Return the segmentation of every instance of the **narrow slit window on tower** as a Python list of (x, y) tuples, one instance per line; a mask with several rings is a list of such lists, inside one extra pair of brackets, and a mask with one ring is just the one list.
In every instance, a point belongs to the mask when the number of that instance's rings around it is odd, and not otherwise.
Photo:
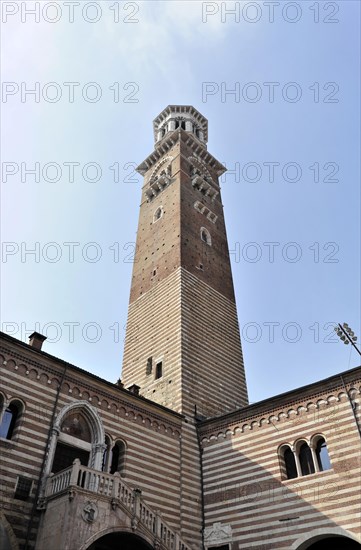
[(163, 373), (163, 366), (162, 361), (160, 361), (156, 363), (155, 379), (158, 379), (162, 377)]
[(152, 372), (152, 357), (149, 357), (147, 360), (146, 371), (146, 375), (150, 375)]

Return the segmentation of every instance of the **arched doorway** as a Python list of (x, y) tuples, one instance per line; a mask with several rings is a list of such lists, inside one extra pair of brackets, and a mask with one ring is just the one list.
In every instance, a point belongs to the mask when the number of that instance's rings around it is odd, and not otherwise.
[(45, 472), (45, 477), (51, 473), (56, 473), (71, 466), (75, 458), (79, 459), (82, 465), (100, 471), (102, 466), (103, 456), (105, 449), (105, 435), (103, 425), (96, 409), (91, 406), (85, 401), (78, 401), (66, 405), (60, 412), (57, 417), (51, 432), (48, 457)]
[(361, 546), (358, 542), (348, 538), (340, 536), (330, 536), (310, 544), (310, 546), (307, 546), (307, 550), (328, 550), (332, 549), (339, 550), (360, 550)]
[(110, 533), (103, 536), (99, 539), (95, 541), (89, 546), (87, 550), (151, 550), (154, 548), (141, 538), (135, 535), (128, 533)]

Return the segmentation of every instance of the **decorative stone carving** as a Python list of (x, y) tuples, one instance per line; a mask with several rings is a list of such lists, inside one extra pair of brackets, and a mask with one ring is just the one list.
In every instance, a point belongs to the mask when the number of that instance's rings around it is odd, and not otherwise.
[(82, 512), (82, 516), (85, 522), (91, 523), (94, 522), (97, 518), (98, 514), (98, 510), (97, 506), (94, 502), (88, 501), (85, 505)]
[(223, 544), (232, 543), (232, 530), (230, 524), (223, 524), (218, 522), (213, 524), (213, 526), (205, 528), (204, 533), (204, 539), (206, 547), (221, 543)]
[(135, 516), (133, 516), (131, 522), (131, 527), (133, 531), (137, 531), (136, 530), (138, 527), (139, 522), (139, 518), (138, 518)]

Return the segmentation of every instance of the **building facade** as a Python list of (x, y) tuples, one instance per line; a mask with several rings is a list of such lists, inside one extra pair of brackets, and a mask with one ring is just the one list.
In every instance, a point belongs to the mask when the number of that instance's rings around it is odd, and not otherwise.
[(361, 367), (249, 406), (221, 196), (218, 179), (225, 169), (207, 150), (208, 121), (192, 106), (169, 106), (154, 120), (155, 149), (137, 169), (144, 176), (121, 381), (114, 385), (43, 351), (44, 336), (34, 332), (28, 345), (2, 333), (0, 354), (0, 423), (1, 479), (0, 546), (3, 550), (53, 549), (66, 550), (95, 550), (159, 548), (176, 550), (199, 549), (260, 549), (320, 550), (334, 544), (341, 549), (360, 548), (360, 398)]

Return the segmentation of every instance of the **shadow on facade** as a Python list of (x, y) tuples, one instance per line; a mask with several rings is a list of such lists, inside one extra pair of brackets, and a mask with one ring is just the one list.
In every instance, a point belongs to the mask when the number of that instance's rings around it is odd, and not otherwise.
[[(227, 435), (219, 434), (217, 440), (204, 445), (203, 452), (204, 499), (205, 513), (205, 550), (214, 550), (324, 550), (328, 549), (345, 550), (361, 549), (360, 538), (360, 529), (359, 458), (354, 461), (353, 468), (349, 468), (336, 459), (336, 453), (330, 453), (331, 468), (321, 471), (282, 481), (259, 463), (248, 458), (239, 448), (248, 444), (238, 439), (236, 449), (229, 429)], [(258, 443), (262, 460), (270, 462), (269, 457), (265, 458), (267, 442), (263, 443), (261, 434)], [(332, 467), (333, 459), (336, 467)], [(352, 531), (347, 528), (352, 525)]]

